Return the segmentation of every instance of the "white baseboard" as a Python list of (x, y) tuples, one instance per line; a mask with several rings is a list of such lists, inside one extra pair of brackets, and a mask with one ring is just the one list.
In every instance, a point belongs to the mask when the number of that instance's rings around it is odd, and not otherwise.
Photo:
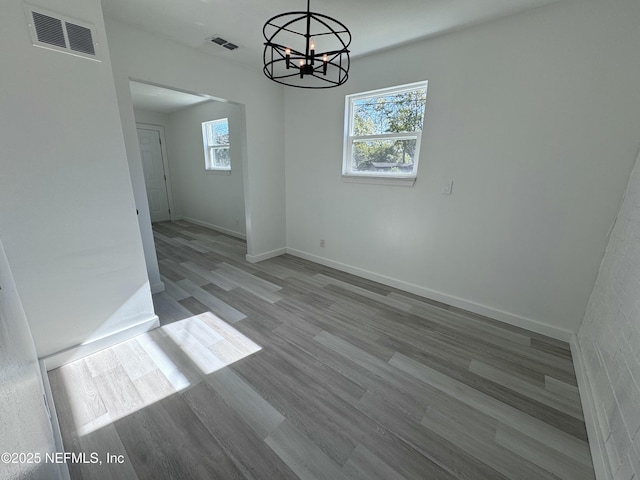
[(246, 240), (246, 235), (240, 232), (234, 231), (229, 229), (205, 222), (189, 217), (184, 216), (180, 218), (182, 220), (214, 230), (240, 239)]
[(251, 263), (255, 263), (272, 258), (282, 255), (288, 252), (288, 249), (284, 248), (274, 250), (256, 255), (251, 255), (247, 254), (245, 257), (247, 261)]
[(570, 341), (571, 352), (578, 385), (591, 453), (595, 474), (597, 480), (613, 480), (613, 475), (609, 463), (605, 447), (605, 440), (599, 427), (596, 404), (593, 391), (579, 341), (576, 335), (573, 335)]
[(165, 291), (165, 287), (164, 282), (161, 281), (157, 283), (152, 285), (151, 285), (150, 289), (152, 294), (155, 294), (160, 293)]
[(386, 285), (466, 310), (470, 312), (486, 316), (499, 321), (566, 342), (570, 342), (574, 332), (546, 324), (539, 321), (507, 312), (470, 301), (393, 278), (382, 275), (363, 269), (291, 248), (286, 248), (286, 253), (371, 280)]
[[(43, 392), (49, 413), (55, 447), (55, 452), (64, 452), (65, 448), (63, 441), (54, 400), (45, 364), (41, 359), (39, 362), (42, 379)], [(66, 462), (58, 464), (59, 470), (59, 480), (70, 480), (70, 473)]]
[(92, 342), (71, 347), (62, 351), (48, 356), (41, 359), (41, 363), (46, 371), (54, 369), (71, 362), (130, 339), (138, 335), (158, 327), (160, 325), (158, 316), (154, 316), (146, 320), (122, 330), (96, 340)]

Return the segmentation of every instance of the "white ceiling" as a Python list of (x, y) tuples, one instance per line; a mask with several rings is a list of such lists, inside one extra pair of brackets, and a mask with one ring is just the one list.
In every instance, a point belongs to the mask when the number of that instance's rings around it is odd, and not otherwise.
[[(172, 39), (181, 44), (260, 69), (262, 65), (263, 42), (262, 27), (269, 18), (284, 12), (306, 10), (306, 0), (179, 0), (102, 0), (105, 16)], [(352, 33), (353, 40), (350, 48), (353, 57), (493, 19), (559, 1), (555, 0), (311, 0), (311, 10), (333, 17), (345, 24)], [(207, 42), (207, 38), (216, 34), (242, 47), (234, 51)]]
[[(102, 0), (105, 16), (171, 39), (186, 46), (260, 70), (262, 66), (263, 42), (262, 27), (269, 18), (284, 12), (306, 9), (306, 0), (174, 0)], [(556, 2), (561, 0), (311, 0), (311, 10), (336, 18), (348, 27), (352, 35), (351, 56), (355, 57), (409, 42)], [(136, 82), (130, 82), (134, 107), (164, 113), (171, 113), (184, 107), (211, 100), (210, 97), (194, 95)], [(232, 51), (211, 43), (207, 39), (215, 34), (241, 47)]]

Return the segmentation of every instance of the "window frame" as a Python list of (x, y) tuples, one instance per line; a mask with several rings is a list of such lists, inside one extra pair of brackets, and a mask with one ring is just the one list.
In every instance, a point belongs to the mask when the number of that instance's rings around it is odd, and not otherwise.
[[(393, 132), (369, 135), (353, 135), (354, 123), (354, 105), (359, 100), (399, 94), (411, 91), (423, 89), (427, 92), (428, 80), (368, 91), (345, 96), (345, 115), (342, 172), (343, 181), (370, 183), (394, 184), (412, 186), (417, 178), (419, 163), (421, 139), (424, 128), (424, 119), (426, 115), (426, 98), (425, 101), (425, 112), (423, 118), (423, 129), (410, 132)], [(354, 144), (359, 141), (376, 140), (402, 140), (405, 139), (416, 140), (413, 171), (407, 173), (373, 172), (369, 171), (359, 172), (352, 169), (352, 157)]]
[[(207, 172), (230, 173), (231, 169), (230, 142), (230, 132), (229, 135), (229, 143), (225, 144), (216, 144), (210, 145), (208, 133), (207, 131), (208, 125), (212, 125), (226, 123), (228, 131), (229, 129), (230, 131), (228, 117), (207, 121), (201, 123), (202, 129), (205, 170)], [(223, 149), (227, 149), (229, 153), (229, 166), (220, 166), (215, 164), (216, 157), (214, 151)]]

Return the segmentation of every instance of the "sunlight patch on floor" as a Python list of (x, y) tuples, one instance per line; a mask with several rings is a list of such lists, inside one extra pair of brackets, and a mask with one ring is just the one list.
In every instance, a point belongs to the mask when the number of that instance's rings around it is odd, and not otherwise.
[(258, 351), (262, 348), (211, 312), (207, 312), (156, 329), (114, 346), (63, 366), (59, 370), (78, 435), (84, 436), (165, 398), (199, 383), (206, 376)]

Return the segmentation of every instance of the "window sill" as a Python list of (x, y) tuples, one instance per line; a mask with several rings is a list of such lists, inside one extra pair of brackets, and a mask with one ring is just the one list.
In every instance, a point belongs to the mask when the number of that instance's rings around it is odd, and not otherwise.
[(342, 178), (343, 182), (352, 183), (357, 183), (399, 186), (410, 187), (414, 186), (416, 179), (415, 177), (391, 177), (355, 175), (344, 175), (343, 173)]
[(205, 169), (205, 173), (207, 174), (222, 175), (229, 175), (231, 174), (231, 170)]

